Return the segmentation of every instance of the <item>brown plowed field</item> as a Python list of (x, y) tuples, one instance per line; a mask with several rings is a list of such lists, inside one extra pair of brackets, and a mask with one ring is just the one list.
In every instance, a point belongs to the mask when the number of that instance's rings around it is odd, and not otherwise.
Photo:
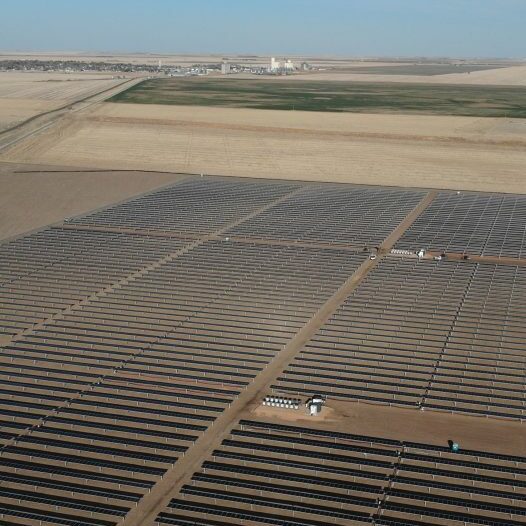
[(179, 180), (182, 176), (175, 174), (129, 172), (125, 171), (119, 172), (90, 171), (80, 172), (70, 171), (66, 168), (57, 169), (53, 167), (51, 172), (47, 173), (40, 172), (36, 166), (27, 166), (8, 163), (0, 163), (0, 240), (12, 236), (62, 220), (68, 216), (75, 215), (136, 195)]

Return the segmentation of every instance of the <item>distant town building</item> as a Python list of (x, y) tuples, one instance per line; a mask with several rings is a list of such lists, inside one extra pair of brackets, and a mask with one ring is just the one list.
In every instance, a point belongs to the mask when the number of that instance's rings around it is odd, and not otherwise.
[(227, 75), (231, 73), (231, 65), (227, 62), (223, 62), (221, 65), (221, 72), (223, 75)]
[(270, 64), (270, 71), (276, 71), (280, 69), (280, 62), (275, 59), (275, 57), (271, 57)]
[(289, 59), (286, 59), (282, 61), (276, 60), (276, 57), (271, 57), (270, 63), (269, 72), (274, 73), (286, 73), (294, 71), (296, 68), (295, 64)]

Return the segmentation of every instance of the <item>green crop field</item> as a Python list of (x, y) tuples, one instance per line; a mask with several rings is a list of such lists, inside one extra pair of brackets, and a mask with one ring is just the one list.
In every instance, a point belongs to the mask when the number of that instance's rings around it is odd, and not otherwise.
[(458, 115), (482, 117), (507, 117), (526, 118), (526, 89), (521, 87), (439, 85), (420, 84), (314, 81), (196, 77), (192, 78), (160, 78), (146, 80), (111, 98), (109, 102), (208, 106), (238, 108), (315, 111)]

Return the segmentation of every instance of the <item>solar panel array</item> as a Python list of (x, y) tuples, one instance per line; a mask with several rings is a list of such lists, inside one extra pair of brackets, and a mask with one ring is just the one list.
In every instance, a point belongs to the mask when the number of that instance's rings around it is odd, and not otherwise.
[(340, 245), (355, 245), (372, 246), (379, 245), (396, 227), (418, 203), (424, 197), (425, 192), (399, 189), (358, 187), (326, 184), (309, 186), (280, 203), (235, 227), (228, 232), (232, 235), (254, 237), (268, 239), (280, 239), (330, 243)]
[(453, 453), (446, 447), (317, 429), (258, 421), (242, 420), (185, 485), (156, 519), (156, 525), (203, 526), (241, 526), (247, 524), (263, 524), (307, 526), (336, 525), (433, 526), (475, 524), (495, 526), (517, 526), (524, 523), (526, 514), (526, 458), (468, 450)]
[[(233, 401), (309, 321), (367, 257), (346, 245), (379, 245), (415, 207), (426, 192), (400, 189), (195, 177), (169, 187), (0, 245), (0, 524), (32, 526), (109, 526), (119, 523), (163, 477)], [(386, 257), (298, 356), (273, 386), (281, 391), (312, 395), (315, 391), (337, 397), (524, 419), (525, 379), (523, 308), (526, 292), (526, 267)], [(375, 520), (377, 524), (449, 524), (450, 517), (469, 523), (514, 525), (523, 514), (521, 499), (509, 496), (523, 482), (523, 461), (479, 453), (474, 465), (465, 460), (455, 465), (444, 450), (371, 437), (364, 438), (244, 421), (158, 518), (160, 524), (208, 525), (239, 524), (358, 524)], [(467, 485), (479, 504), (466, 511)]]
[(73, 219), (71, 224), (99, 225), (150, 230), (184, 232), (192, 234), (212, 232), (280, 198), (301, 187), (301, 184), (252, 180), (246, 181), (230, 178), (204, 177), (190, 179), (110, 208)]
[(397, 243), (396, 248), (416, 250), (423, 249), (459, 253), (478, 254), (490, 256), (503, 256), (519, 258), (526, 258), (526, 196), (519, 195), (458, 193), (444, 192), (439, 194), (425, 211), (406, 232)]
[(301, 394), (320, 392), (338, 398), (524, 419), (526, 415), (525, 395), (526, 369), (524, 310), (526, 302), (526, 267), (452, 261), (419, 261), (412, 258), (387, 257), (369, 274), (361, 285), (307, 344), (273, 386), (277, 392)]
[(58, 228), (51, 228), (0, 246), (0, 334), (15, 334), (44, 320), (83, 300), (180, 248), (182, 243), (174, 239), (105, 232), (83, 232)]
[(15, 524), (115, 524), (126, 515), (223, 411), (365, 259), (364, 255), (316, 247), (296, 247), (213, 240), (182, 241), (153, 234), (110, 231), (76, 230), (70, 227), (48, 229), (2, 246), (4, 300), (9, 302), (1, 325), (5, 333), (17, 335), (0, 350), (0, 518)]
[[(18, 486), (28, 494), (18, 493), (19, 510), (3, 511), (6, 515), (30, 514), (36, 487), (40, 496), (75, 515), (84, 509), (88, 515), (111, 522), (112, 506), (120, 506), (118, 516), (128, 512), (133, 501), (138, 499), (151, 487), (230, 402), (273, 357), (360, 262), (363, 257), (331, 250), (279, 247), (258, 247), (248, 244), (209, 242), (116, 290), (96, 298), (4, 347), (0, 353), (1, 387), (0, 415), (5, 443), (0, 460), (0, 470), (23, 472)], [(56, 495), (71, 486), (71, 492), (82, 501), (82, 505)], [(59, 523), (47, 506), (35, 519)], [(61, 480), (61, 488), (34, 479), (53, 472), (53, 481)], [(123, 487), (135, 496), (122, 503), (120, 492)], [(108, 492), (107, 506), (97, 506), (103, 491)], [(329, 280), (322, 278), (325, 269), (331, 269)], [(84, 473), (97, 471), (96, 477)], [(12, 500), (6, 496), (6, 507)]]

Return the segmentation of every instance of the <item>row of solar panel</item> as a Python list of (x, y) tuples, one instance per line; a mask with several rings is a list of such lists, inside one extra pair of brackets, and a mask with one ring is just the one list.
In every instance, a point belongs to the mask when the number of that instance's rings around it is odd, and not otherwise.
[[(421, 191), (328, 184), (277, 183), (209, 177), (184, 181), (170, 188), (158, 191), (112, 208), (76, 219), (74, 223), (185, 232), (211, 232), (248, 213), (256, 206), (269, 206), (273, 201), (280, 199), (274, 206), (232, 228), (227, 232), (233, 235), (259, 238), (295, 240), (352, 245), (378, 245), (389, 235), (425, 194)], [(396, 247), (416, 251), (423, 247), (439, 251), (514, 257), (523, 257), (526, 252), (526, 234), (522, 226), (526, 218), (526, 197), (513, 195), (495, 194), (441, 192), (399, 241)]]
[(301, 188), (301, 184), (294, 183), (248, 180), (214, 177), (205, 177), (185, 180), (171, 187), (156, 191), (114, 207), (73, 219), (71, 224), (83, 224), (138, 228), (149, 230), (172, 231), (195, 233), (210, 233), (219, 229)]
[(397, 248), (418, 250), (422, 247), (438, 251), (522, 258), (526, 256), (526, 231), (524, 227), (526, 220), (526, 197), (517, 195), (461, 193), (460, 195), (451, 192), (442, 192), (404, 234), (397, 244)]
[[(415, 260), (408, 258), (386, 257), (310, 341), (273, 386), (278, 393), (299, 394), (317, 391), (336, 397), (522, 419), (526, 418), (526, 406), (523, 389), (526, 378), (526, 360), (521, 349), (526, 334), (520, 313), (526, 300), (526, 267), (448, 261), (440, 262)], [(507, 304), (499, 301), (503, 294), (508, 298)]]
[(312, 185), (228, 231), (231, 235), (271, 239), (299, 240), (313, 242), (326, 242), (335, 244), (375, 246), (380, 244), (397, 226), (426, 194), (422, 192), (390, 188), (370, 188), (328, 184), (326, 185)]
[(400, 442), (389, 438), (354, 435), (334, 431), (256, 421), (241, 421), (231, 434), (193, 476), (190, 484), (186, 484), (157, 517), (156, 524), (232, 525), (253, 524), (300, 525), (383, 523), (399, 526), (482, 524), (497, 526), (522, 524), (526, 515), (526, 498), (518, 488), (526, 486), (526, 458), (476, 451), (452, 453), (450, 449), (441, 446)]
[(86, 232), (52, 228), (0, 246), (0, 261), (3, 265), (0, 274), (1, 297), (0, 302), (0, 333), (14, 334), (46, 319), (135, 273), (152, 263), (174, 252), (183, 245), (177, 240), (114, 233)]

